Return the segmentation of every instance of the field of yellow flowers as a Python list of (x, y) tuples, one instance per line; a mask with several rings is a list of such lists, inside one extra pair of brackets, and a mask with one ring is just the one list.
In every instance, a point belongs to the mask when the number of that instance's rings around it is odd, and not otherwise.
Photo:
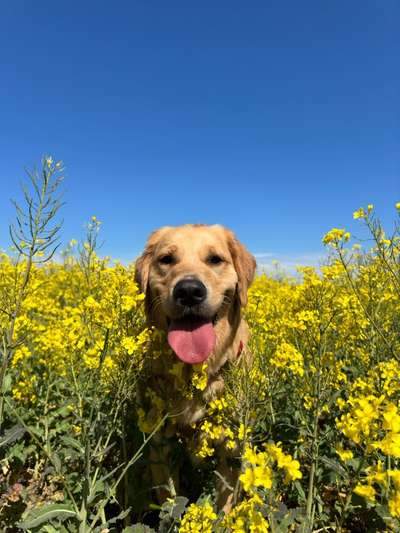
[[(147, 410), (137, 406), (136, 396), (147, 356), (160, 357), (160, 333), (146, 327), (141, 295), (134, 281), (133, 265), (125, 266), (98, 255), (99, 220), (93, 216), (81, 242), (71, 241), (67, 249), (53, 257), (60, 228), (56, 221), (61, 204), (57, 196), (63, 164), (44, 157), (42, 171), (30, 173), (30, 188), (25, 189), (24, 204), (16, 204), (16, 221), (10, 230), (14, 250), (0, 255), (0, 467), (0, 530), (6, 532), (180, 532), (371, 532), (400, 531), (400, 239), (399, 226), (400, 202), (394, 208), (396, 219), (391, 235), (385, 233), (371, 205), (352, 214), (367, 231), (365, 241), (355, 243), (347, 230), (334, 228), (323, 237), (329, 257), (320, 269), (301, 267), (298, 277), (258, 275), (250, 290), (246, 316), (252, 331), (250, 347), (255, 361), (227, 369), (225, 393), (207, 406), (207, 415), (194, 430), (206, 436), (190, 454), (198, 456), (198, 463), (192, 464), (177, 435), (172, 436), (178, 467), (187, 472), (188, 484), (179, 495), (171, 482), (169, 499), (160, 507), (152, 500), (148, 464), (148, 444), (169, 416), (164, 399), (149, 391)], [(241, 472), (232, 510), (226, 515), (215, 506), (215, 443), (223, 438), (226, 448), (239, 450), (235, 460)], [(204, 367), (196, 365), (188, 383), (183, 384), (179, 360), (170, 370), (177, 387), (186, 387), (187, 393), (206, 387)]]

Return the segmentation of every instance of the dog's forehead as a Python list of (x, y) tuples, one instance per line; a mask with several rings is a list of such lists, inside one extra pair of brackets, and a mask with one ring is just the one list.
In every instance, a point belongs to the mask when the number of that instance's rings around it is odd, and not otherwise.
[(198, 250), (206, 247), (211, 248), (228, 251), (228, 243), (225, 229), (222, 226), (216, 225), (209, 226), (205, 225), (183, 225), (185, 226), (171, 227), (163, 233), (158, 243), (159, 248), (171, 247), (173, 246), (180, 250)]

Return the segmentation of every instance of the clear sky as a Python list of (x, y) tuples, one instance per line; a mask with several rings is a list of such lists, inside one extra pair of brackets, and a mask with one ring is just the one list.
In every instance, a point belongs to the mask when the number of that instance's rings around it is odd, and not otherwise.
[(154, 0), (86, 1), (2, 1), (0, 20), (0, 247), (8, 246), (7, 226), (13, 216), (8, 198), (18, 196), (24, 166), (32, 167), (45, 152), (65, 161), (66, 169), (63, 240), (82, 237), (84, 223), (93, 214), (103, 221), (104, 252), (127, 261), (139, 253), (149, 232), (159, 226), (192, 222), (221, 223), (233, 229), (254, 253), (287, 261), (310, 261), (322, 252), (321, 236), (333, 226), (354, 229), (353, 210), (372, 202), (387, 224), (394, 218), (394, 203), (400, 200), (400, 6), (399, 0), (269, 1), (158, 1)]

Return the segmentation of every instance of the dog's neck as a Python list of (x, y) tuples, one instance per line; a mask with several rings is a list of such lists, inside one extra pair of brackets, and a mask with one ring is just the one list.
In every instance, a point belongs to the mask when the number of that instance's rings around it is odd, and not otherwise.
[(214, 375), (228, 362), (234, 362), (242, 352), (246, 345), (248, 340), (248, 328), (246, 322), (240, 316), (235, 319), (235, 323), (232, 323), (228, 316), (223, 316), (215, 326), (217, 337), (217, 344), (212, 354), (207, 360), (207, 372), (210, 376)]

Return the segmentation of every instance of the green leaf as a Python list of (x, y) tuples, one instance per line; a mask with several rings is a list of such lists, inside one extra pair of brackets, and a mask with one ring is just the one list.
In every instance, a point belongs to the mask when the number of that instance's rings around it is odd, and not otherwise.
[(122, 532), (123, 533), (155, 533), (155, 530), (145, 525), (141, 524), (134, 524), (136, 525), (126, 527)]
[(375, 508), (375, 510), (379, 516), (385, 520), (389, 520), (391, 517), (391, 516), (388, 510), (387, 506), (381, 505), (376, 505)]
[(306, 496), (302, 486), (301, 486), (300, 482), (296, 480), (294, 483), (294, 485), (302, 501), (305, 502), (306, 500)]
[(34, 509), (30, 512), (28, 514), (24, 521), (17, 524), (21, 529), (25, 530), (30, 529), (56, 518), (63, 520), (67, 518), (75, 517), (76, 513), (74, 509), (70, 506), (66, 504), (49, 504), (39, 508)]
[(61, 472), (61, 461), (59, 457), (56, 453), (53, 453), (51, 456), (51, 460), (55, 468), (56, 472)]
[(59, 530), (54, 527), (55, 526), (49, 525), (45, 525), (41, 528), (41, 532), (46, 533), (59, 533)]
[(360, 459), (356, 457), (355, 457), (351, 459), (346, 463), (350, 466), (356, 471), (357, 471), (360, 465)]
[(3, 436), (1, 437), (0, 438), (0, 447), (8, 445), (17, 440), (23, 436), (25, 432), (25, 430), (22, 425), (17, 424), (5, 432)]
[(44, 437), (44, 431), (42, 427), (38, 425), (39, 426), (28, 426), (27, 430), (32, 434), (39, 438), (39, 439)]
[(346, 470), (339, 462), (334, 459), (329, 458), (324, 456), (320, 457), (321, 461), (322, 462), (332, 470), (343, 478), (347, 479), (349, 475)]
[(95, 484), (93, 488), (91, 488), (88, 495), (87, 500), (88, 503), (92, 503), (93, 501), (99, 493), (103, 492), (104, 494), (104, 483), (100, 480), (98, 480)]
[(71, 413), (69, 406), (63, 406), (55, 410), (53, 414), (56, 416), (66, 417), (70, 415)]
[(127, 516), (128, 516), (130, 512), (130, 508), (129, 508), (118, 514), (118, 515), (107, 521), (107, 526), (111, 525), (116, 523), (117, 521), (122, 520)]
[(7, 457), (9, 461), (14, 459), (18, 459), (21, 463), (25, 463), (28, 456), (36, 452), (36, 446), (33, 444), (26, 446), (22, 440), (21, 442), (17, 442), (10, 447), (7, 451)]
[(68, 446), (70, 446), (80, 453), (83, 454), (84, 452), (84, 448), (78, 440), (72, 437), (68, 436), (62, 436), (60, 440), (65, 444)]
[(186, 506), (189, 502), (188, 498), (180, 496), (176, 496), (172, 512), (172, 517), (177, 520), (181, 518), (182, 515), (185, 510)]
[(12, 380), (11, 376), (10, 374), (6, 374), (3, 381), (3, 392), (5, 393), (11, 390)]

